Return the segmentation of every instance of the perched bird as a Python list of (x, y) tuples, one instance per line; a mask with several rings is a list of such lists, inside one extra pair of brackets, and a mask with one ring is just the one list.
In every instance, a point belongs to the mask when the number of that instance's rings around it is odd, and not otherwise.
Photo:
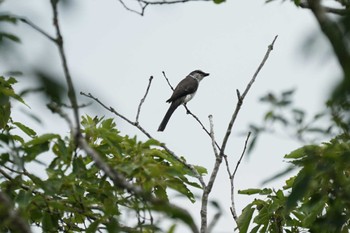
[(193, 98), (198, 88), (200, 81), (205, 77), (209, 75), (209, 73), (206, 73), (200, 70), (196, 70), (194, 71), (193, 71), (182, 80), (176, 87), (172, 95), (166, 102), (171, 104), (162, 121), (158, 129), (158, 131), (163, 131), (165, 128), (171, 116), (176, 109), (176, 108), (182, 104), (185, 104)]

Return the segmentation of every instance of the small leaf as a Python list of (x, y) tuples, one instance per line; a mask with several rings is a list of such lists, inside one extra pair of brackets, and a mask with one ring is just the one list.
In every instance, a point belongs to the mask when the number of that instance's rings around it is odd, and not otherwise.
[(307, 145), (305, 146), (295, 150), (288, 154), (284, 156), (284, 158), (291, 159), (299, 159), (307, 155), (308, 152), (317, 150), (318, 148), (319, 150), (319, 146), (315, 145)]
[(219, 4), (225, 2), (227, 0), (213, 0), (215, 4)]
[(255, 189), (254, 188), (250, 189), (240, 190), (239, 189), (238, 194), (249, 195), (257, 194), (261, 192), (263, 190), (259, 189)]
[(13, 124), (14, 124), (19, 128), (25, 133), (29, 136), (31, 137), (35, 137), (36, 136), (36, 132), (30, 128), (26, 126), (19, 122), (13, 122)]
[(3, 21), (15, 24), (17, 23), (17, 18), (13, 16), (7, 14), (3, 14), (1, 15), (0, 16), (0, 21)]
[(97, 230), (97, 228), (100, 222), (98, 221), (99, 220), (95, 221), (89, 225), (90, 226), (86, 229), (86, 233), (95, 233)]
[(246, 233), (250, 224), (253, 214), (255, 210), (256, 209), (252, 208), (252, 204), (248, 204), (242, 211), (242, 213), (238, 218), (237, 222), (238, 228), (240, 233)]
[(21, 42), (19, 37), (16, 36), (12, 34), (3, 32), (0, 32), (0, 42), (5, 38), (6, 38), (12, 41), (19, 43)]
[(55, 138), (59, 138), (61, 137), (57, 134), (44, 134), (40, 136), (35, 138), (30, 141), (29, 140), (26, 144), (25, 142), (25, 146), (28, 146), (40, 144), (47, 142), (49, 142), (53, 139)]

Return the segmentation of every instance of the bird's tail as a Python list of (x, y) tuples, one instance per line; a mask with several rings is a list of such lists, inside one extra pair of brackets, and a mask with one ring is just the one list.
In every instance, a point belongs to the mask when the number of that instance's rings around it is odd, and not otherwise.
[(162, 121), (158, 128), (158, 131), (163, 131), (165, 128), (171, 116), (176, 109), (180, 104), (180, 101), (175, 101), (173, 102), (172, 102)]

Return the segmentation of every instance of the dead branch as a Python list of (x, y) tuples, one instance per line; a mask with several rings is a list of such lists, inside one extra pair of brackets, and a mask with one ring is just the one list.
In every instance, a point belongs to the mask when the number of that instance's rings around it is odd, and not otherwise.
[(242, 95), (241, 95), (237, 89), (238, 100), (232, 116), (225, 134), (220, 151), (219, 156), (216, 157), (215, 164), (207, 185), (203, 191), (200, 215), (201, 215), (201, 226), (200, 233), (207, 233), (207, 211), (208, 201), (209, 195), (211, 191), (217, 176), (222, 160), (225, 156), (225, 151), (228, 140), (231, 134), (232, 128), (234, 124), (240, 110), (242, 106), (244, 99), (248, 93), (256, 79), (257, 76), (268, 58), (270, 53), (273, 49), (274, 44), (277, 38), (276, 35), (271, 44), (269, 45), (264, 57), (250, 81), (247, 85)]

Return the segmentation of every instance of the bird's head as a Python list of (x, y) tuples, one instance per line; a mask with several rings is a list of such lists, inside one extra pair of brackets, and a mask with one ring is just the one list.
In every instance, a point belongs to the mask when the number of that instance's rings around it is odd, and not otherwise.
[(192, 71), (189, 75), (194, 78), (198, 80), (199, 81), (200, 81), (205, 77), (209, 75), (209, 73), (206, 73), (200, 70), (194, 70), (196, 71)]

